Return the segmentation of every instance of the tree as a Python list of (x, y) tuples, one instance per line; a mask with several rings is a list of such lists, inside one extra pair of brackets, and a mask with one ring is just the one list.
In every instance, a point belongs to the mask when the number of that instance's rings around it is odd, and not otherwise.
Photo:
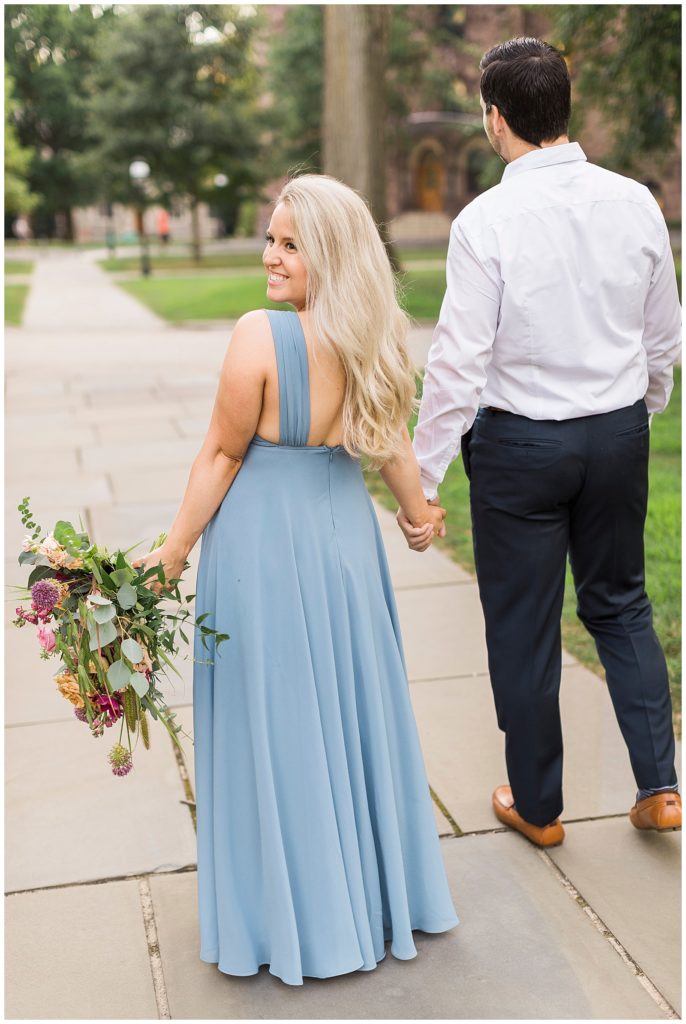
[[(197, 206), (204, 200), (226, 210), (256, 193), (262, 174), (259, 158), (260, 117), (257, 108), (257, 74), (250, 53), (255, 21), (250, 9), (218, 5), (164, 5), (119, 8), (98, 41), (98, 60), (91, 77), (90, 128), (97, 141), (87, 159), (93, 171), (97, 168), (102, 198), (142, 206), (153, 201), (170, 209), (174, 199), (188, 199), (192, 214), (194, 259), (202, 258)], [(129, 178), (129, 164), (138, 157), (146, 161), (152, 170), (144, 194)], [(214, 183), (229, 178), (220, 188)]]
[(20, 145), (17, 135), (14, 117), (17, 105), (13, 95), (13, 84), (6, 65), (5, 70), (5, 132), (4, 136), (5, 168), (5, 214), (28, 213), (36, 205), (37, 197), (30, 192), (27, 183), (27, 174), (32, 155), (31, 150)]
[(383, 5), (326, 5), (324, 9), (324, 97), (323, 120), (323, 165), (325, 173), (331, 174), (357, 190), (367, 199), (393, 262), (398, 266), (386, 230), (385, 130), (386, 100), (384, 80), (387, 64), (387, 50), (390, 21), (390, 7)]
[(274, 175), (278, 178), (287, 169), (297, 165), (315, 173), (320, 172), (322, 167), (321, 137), (322, 115), (322, 104), (319, 100), (323, 91), (323, 21), (322, 6), (313, 4), (295, 4), (286, 9), (282, 31), (270, 35), (266, 75), (271, 102), (270, 110), (268, 114), (273, 144), (270, 148), (270, 162)]
[(95, 40), (101, 25), (109, 19), (110, 14), (99, 9), (100, 17), (89, 7), (81, 6), (25, 4), (5, 6), (5, 62), (15, 82), (17, 136), (21, 145), (30, 149), (32, 155), (27, 171), (29, 188), (40, 197), (33, 218), (40, 228), (51, 234), (55, 218), (60, 222), (59, 233), (69, 239), (73, 238), (72, 208), (92, 201), (95, 194), (95, 183), (79, 163), (79, 155), (88, 149), (89, 140), (85, 122), (85, 106), (87, 102), (86, 80), (92, 65)]
[(614, 140), (614, 148), (609, 158), (615, 166), (629, 170), (645, 156), (672, 152), (681, 116), (681, 6), (669, 5), (559, 5), (546, 8), (552, 20), (556, 37), (570, 61), (574, 80), (580, 98), (601, 109)]

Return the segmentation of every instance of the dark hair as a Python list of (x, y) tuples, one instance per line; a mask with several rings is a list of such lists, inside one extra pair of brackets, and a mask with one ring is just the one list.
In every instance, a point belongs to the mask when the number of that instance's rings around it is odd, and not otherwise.
[(571, 110), (571, 83), (566, 63), (560, 52), (551, 45), (536, 38), (523, 37), (513, 39), (492, 48), (485, 53), (480, 62), (481, 75), (480, 88), (487, 112), (492, 104), (496, 105), (512, 131), (520, 138), (534, 145), (549, 141), (566, 134)]

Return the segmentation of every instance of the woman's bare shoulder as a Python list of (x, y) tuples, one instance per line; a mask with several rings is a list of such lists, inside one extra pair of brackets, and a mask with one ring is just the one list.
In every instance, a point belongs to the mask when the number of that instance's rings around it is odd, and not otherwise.
[(256, 366), (260, 365), (266, 368), (270, 367), (274, 359), (274, 347), (270, 323), (265, 309), (256, 309), (243, 314), (236, 322), (233, 329), (229, 345), (229, 351), (232, 362), (240, 361), (241, 363)]

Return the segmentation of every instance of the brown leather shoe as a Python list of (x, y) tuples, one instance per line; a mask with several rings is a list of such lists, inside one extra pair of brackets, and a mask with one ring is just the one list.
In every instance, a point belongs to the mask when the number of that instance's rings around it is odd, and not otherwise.
[(631, 822), (637, 829), (646, 830), (652, 829), (661, 832), (665, 831), (680, 830), (682, 821), (681, 797), (678, 793), (670, 791), (664, 791), (648, 797), (638, 802), (631, 808), (629, 815)]
[(566, 836), (559, 818), (552, 823), (543, 827), (536, 826), (528, 822), (513, 808), (514, 800), (510, 786), (500, 786), (494, 792), (492, 798), (492, 804), (495, 815), (503, 823), (520, 832), (533, 843), (540, 847), (550, 847), (560, 845)]

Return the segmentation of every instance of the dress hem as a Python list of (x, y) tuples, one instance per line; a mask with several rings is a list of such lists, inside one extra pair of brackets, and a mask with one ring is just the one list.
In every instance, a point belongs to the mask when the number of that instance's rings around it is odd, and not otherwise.
[[(304, 984), (304, 978), (326, 979), (360, 971), (367, 972), (374, 970), (379, 963), (386, 959), (388, 951), (384, 950), (383, 956), (376, 960), (376, 964), (365, 966), (364, 960), (352, 967), (334, 970), (325, 974), (319, 974), (303, 972), (301, 980), (297, 981), (288, 981), (279, 974), (271, 970), (270, 961), (261, 961), (254, 970), (240, 970), (234, 969), (228, 970), (220, 965), (218, 953), (214, 952), (200, 955), (200, 960), (207, 963), (215, 964), (220, 972), (229, 976), (242, 977), (248, 977), (258, 975), (262, 966), (270, 966), (269, 973), (287, 985), (300, 986)], [(459, 922), (459, 917), (454, 922), (431, 927), (417, 927), (412, 930), (420, 931), (430, 934), (442, 933), (455, 927)], [(390, 952), (394, 959), (405, 961), (415, 959), (418, 955), (417, 950), (406, 956), (393, 952), (392, 941), (390, 937), (384, 940), (391, 943)]]

